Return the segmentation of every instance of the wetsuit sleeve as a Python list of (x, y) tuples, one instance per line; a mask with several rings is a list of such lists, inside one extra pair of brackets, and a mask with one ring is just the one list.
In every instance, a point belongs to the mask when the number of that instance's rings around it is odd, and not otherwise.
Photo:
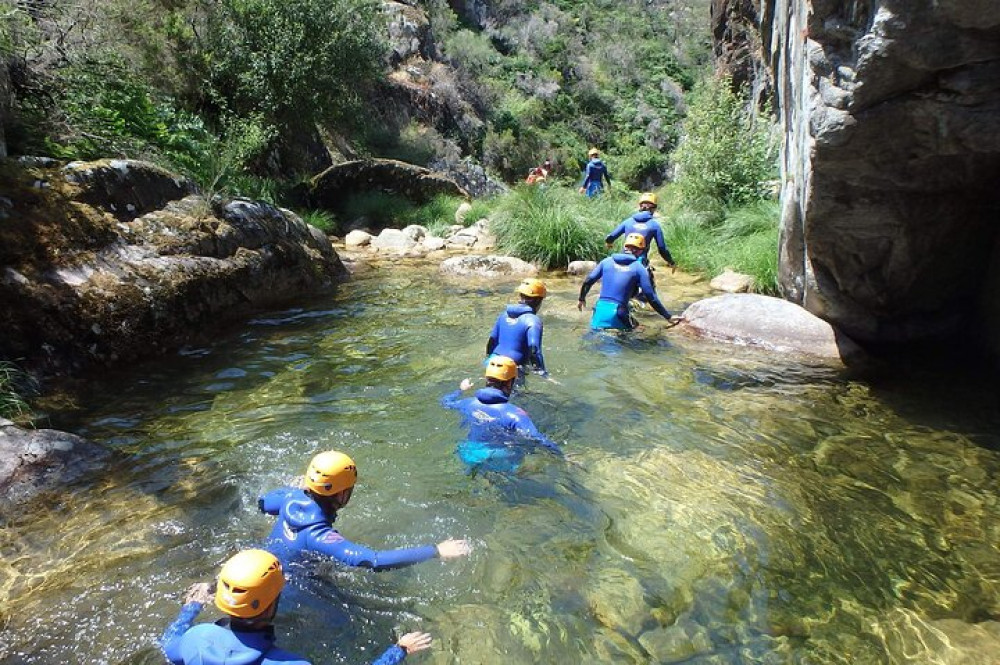
[(492, 329), (487, 343), (486, 352), (487, 356), (493, 353), (494, 350), (498, 344), (499, 340), (499, 332), (500, 318), (498, 318)]
[(540, 317), (527, 329), (527, 343), (532, 360), (535, 366), (544, 374), (548, 373), (546, 369), (541, 347), (543, 331), (543, 325)]
[(523, 410), (517, 409), (509, 414), (515, 430), (521, 436), (530, 439), (549, 450), (558, 456), (564, 456), (559, 446), (541, 433)]
[(640, 281), (640, 287), (642, 291), (646, 296), (648, 303), (652, 306), (655, 311), (668, 320), (671, 316), (670, 312), (662, 305), (656, 294), (650, 279), (648, 271), (640, 264), (636, 263)]
[(263, 496), (258, 499), (258, 507), (261, 512), (272, 515), (278, 515), (281, 507), (284, 503), (288, 495), (292, 488), (281, 488), (272, 491)]
[(194, 620), (202, 610), (202, 604), (198, 602), (189, 602), (183, 606), (177, 618), (168, 627), (161, 638), (160, 643), (164, 653), (171, 663), (178, 665), (182, 663), (182, 657), (180, 652), (181, 638), (191, 627)]
[(658, 251), (660, 255), (668, 265), (674, 265), (674, 261), (666, 245), (662, 228), (657, 228), (655, 234), (655, 240), (657, 245)]
[(437, 548), (433, 545), (411, 548), (403, 548), (392, 550), (376, 550), (348, 541), (335, 529), (321, 529), (309, 536), (309, 549), (330, 556), (343, 563), (350, 566), (371, 568), (375, 570), (385, 570), (408, 566), (437, 557)]
[(397, 645), (392, 645), (375, 661), (371, 665), (396, 665), (404, 660), (406, 656), (406, 651)]
[(601, 277), (603, 270), (603, 261), (594, 268), (585, 280), (581, 287), (579, 298), (580, 301), (584, 301), (590, 289)]
[(606, 236), (605, 241), (606, 244), (610, 244), (624, 233), (628, 219), (620, 223), (610, 234)]
[(457, 390), (443, 396), (440, 403), (443, 407), (451, 409), (460, 409), (463, 399), (462, 397), (463, 391)]

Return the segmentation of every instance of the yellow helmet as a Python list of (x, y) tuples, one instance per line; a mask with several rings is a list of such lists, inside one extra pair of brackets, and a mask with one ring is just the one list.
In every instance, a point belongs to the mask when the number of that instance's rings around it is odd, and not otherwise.
[(593, 147), (588, 150), (588, 157), (592, 157), (600, 154), (600, 151), (595, 147)]
[(489, 360), (485, 375), (486, 377), (496, 379), (502, 381), (508, 381), (514, 379), (517, 375), (517, 364), (511, 358), (504, 356), (492, 356)]
[(354, 486), (357, 480), (357, 469), (352, 459), (344, 453), (333, 451), (327, 451), (317, 455), (312, 459), (306, 472), (305, 481), (306, 487), (316, 494), (323, 496), (331, 496)]
[(644, 236), (638, 233), (631, 233), (626, 236), (624, 243), (624, 247), (636, 247), (640, 249), (645, 249), (646, 243)]
[(547, 290), (543, 282), (540, 280), (532, 278), (524, 279), (517, 288), (517, 293), (530, 298), (544, 298), (547, 294)]
[(276, 557), (267, 551), (256, 549), (251, 549), (240, 552), (228, 560), (223, 566), (219, 575), (215, 601), (216, 606), (225, 613), (240, 618), (253, 618), (263, 613), (276, 601), (284, 585), (284, 579), (280, 563)]
[(643, 193), (639, 200), (639, 205), (647, 203), (657, 207), (657, 195), (654, 193)]

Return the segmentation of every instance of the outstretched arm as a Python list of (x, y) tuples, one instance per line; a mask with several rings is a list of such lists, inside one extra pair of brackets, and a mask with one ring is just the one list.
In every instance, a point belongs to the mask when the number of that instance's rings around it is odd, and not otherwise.
[(642, 291), (646, 296), (648, 302), (658, 314), (669, 320), (671, 316), (670, 312), (664, 307), (658, 298), (650, 279), (648, 271), (643, 266), (638, 265), (638, 270), (640, 281), (640, 287)]
[(611, 233), (606, 236), (605, 241), (606, 245), (611, 246), (613, 242), (625, 232), (626, 225), (630, 218), (620, 223)]
[(451, 409), (459, 409), (461, 408), (463, 389), (460, 389), (447, 394), (441, 398), (440, 402), (443, 407)]
[(539, 431), (525, 411), (521, 409), (517, 408), (511, 414), (511, 421), (513, 422), (515, 431), (520, 436), (531, 440), (546, 448), (561, 458), (563, 454), (559, 446)]
[(530, 359), (537, 369), (544, 375), (548, 374), (546, 369), (541, 347), (543, 331), (543, 325), (540, 318), (534, 323), (527, 328), (527, 342)]
[(165, 631), (160, 641), (161, 646), (168, 660), (175, 665), (181, 664), (183, 660), (180, 650), (183, 635), (188, 631), (205, 604), (211, 601), (212, 597), (211, 585), (207, 583), (196, 583), (187, 590), (182, 608), (178, 616)]
[(258, 498), (258, 507), (261, 512), (272, 515), (279, 514), (281, 506), (283, 505), (287, 497), (295, 488), (286, 487), (278, 489), (272, 491), (263, 496)]
[(655, 234), (655, 239), (658, 251), (661, 257), (667, 264), (669, 266), (673, 267), (675, 263), (666, 245), (663, 233), (662, 228), (657, 228)]
[(582, 309), (582, 305), (585, 301), (587, 295), (592, 286), (600, 279), (603, 271), (603, 262), (597, 265), (591, 272), (582, 284), (579, 296), (579, 300), (578, 309)]
[(409, 566), (438, 556), (437, 546), (432, 545), (410, 548), (403, 548), (392, 550), (375, 550), (347, 540), (337, 530), (326, 528), (309, 533), (309, 549), (328, 555), (345, 564), (350, 566), (371, 568), (375, 570), (385, 570)]

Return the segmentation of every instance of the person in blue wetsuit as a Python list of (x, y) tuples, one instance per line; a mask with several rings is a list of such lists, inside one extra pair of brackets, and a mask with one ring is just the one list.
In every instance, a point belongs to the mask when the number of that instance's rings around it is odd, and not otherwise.
[(304, 479), (305, 488), (285, 487), (270, 492), (257, 500), (261, 512), (279, 516), (264, 546), (286, 565), (306, 550), (328, 555), (344, 564), (382, 570), (403, 567), (438, 557), (448, 559), (467, 555), (472, 549), (467, 541), (450, 539), (435, 545), (389, 550), (374, 550), (347, 540), (332, 526), (338, 512), (350, 501), (357, 479), (357, 469), (352, 459), (344, 453), (328, 451), (317, 455), (311, 460)]
[[(163, 652), (172, 665), (310, 665), (308, 660), (277, 647), (273, 623), (284, 582), (282, 567), (276, 557), (263, 550), (252, 549), (240, 552), (225, 563), (219, 575), (214, 600), (217, 607), (228, 616), (216, 622), (192, 625), (202, 608), (214, 598), (209, 583), (195, 584), (188, 590), (180, 613), (161, 638)], [(417, 632), (404, 635), (375, 661), (372, 665), (395, 665), (405, 659), (406, 655), (428, 648), (431, 642), (430, 634)]]
[(611, 178), (606, 166), (600, 158), (598, 148), (591, 148), (588, 152), (588, 163), (585, 168), (584, 173), (584, 178), (580, 186), (580, 193), (584, 193), (590, 198), (599, 195), (603, 190), (603, 183), (605, 180), (610, 188), (611, 182)]
[(639, 211), (623, 221), (604, 239), (609, 250), (618, 237), (635, 233), (642, 235), (645, 241), (645, 246), (640, 258), (645, 266), (649, 267), (649, 253), (654, 242), (660, 255), (669, 267), (674, 268), (676, 265), (666, 245), (662, 228), (654, 217), (657, 206), (657, 198), (655, 193), (643, 193), (639, 201)]
[(547, 293), (545, 285), (539, 279), (525, 279), (517, 288), (521, 302), (507, 307), (505, 312), (498, 317), (488, 339), (486, 350), (487, 356), (498, 355), (511, 358), (521, 367), (530, 363), (543, 376), (548, 376), (541, 347), (543, 324), (537, 314)]
[(641, 288), (654, 310), (666, 319), (671, 320), (671, 314), (660, 302), (650, 281), (649, 274), (640, 258), (642, 251), (645, 247), (645, 239), (638, 232), (627, 236), (624, 245), (625, 252), (616, 254), (602, 260), (586, 278), (580, 290), (578, 309), (582, 311), (588, 291), (598, 280), (602, 281), (600, 295), (591, 320), (591, 329), (632, 329), (637, 325), (628, 310), (628, 302)]
[(525, 411), (508, 402), (517, 374), (517, 366), (513, 359), (502, 356), (492, 356), (489, 361), (485, 374), (488, 386), (477, 391), (474, 397), (462, 398), (462, 393), (473, 386), (469, 378), (462, 381), (459, 389), (443, 397), (441, 402), (444, 407), (460, 411), (463, 416), (463, 426), (468, 429), (466, 440), (459, 444), (457, 452), (469, 472), (480, 471), (515, 472), (520, 466), (526, 453), (536, 444), (561, 457), (562, 452), (558, 445), (539, 432)]

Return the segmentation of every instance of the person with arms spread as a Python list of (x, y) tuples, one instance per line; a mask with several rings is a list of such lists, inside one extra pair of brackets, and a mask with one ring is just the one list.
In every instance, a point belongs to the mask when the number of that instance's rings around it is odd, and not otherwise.
[[(216, 606), (227, 616), (214, 623), (192, 624), (205, 605), (214, 599), (209, 583), (194, 584), (188, 591), (180, 614), (164, 633), (161, 643), (165, 655), (172, 665), (310, 665), (309, 661), (277, 647), (273, 624), (284, 583), (282, 568), (279, 561), (270, 552), (253, 549), (240, 552), (225, 563), (219, 575), (214, 600)], [(396, 644), (388, 648), (372, 665), (395, 665), (405, 659), (406, 655), (428, 648), (431, 642), (430, 634), (416, 632), (403, 635)]]
[(517, 366), (513, 359), (497, 355), (490, 357), (485, 374), (488, 386), (477, 391), (474, 397), (462, 398), (462, 392), (470, 389), (474, 385), (470, 379), (463, 380), (458, 390), (450, 393), (441, 399), (444, 407), (460, 411), (463, 416), (462, 424), (467, 430), (466, 439), (458, 445), (457, 453), (467, 467), (467, 472), (482, 471), (513, 472), (519, 469), (526, 452), (536, 445), (544, 447), (561, 458), (562, 452), (559, 446), (539, 432), (525, 411), (508, 402), (517, 374)]
[(350, 501), (357, 478), (357, 469), (352, 459), (343, 452), (327, 451), (314, 456), (307, 469), (303, 488), (285, 487), (270, 492), (258, 500), (259, 510), (278, 518), (264, 546), (285, 564), (297, 558), (301, 552), (310, 551), (328, 555), (344, 564), (382, 570), (403, 567), (434, 558), (451, 559), (469, 554), (471, 548), (467, 541), (450, 539), (435, 545), (389, 550), (375, 550), (348, 540), (332, 527), (338, 512)]
[(649, 303), (657, 313), (670, 321), (671, 315), (658, 299), (647, 270), (640, 259), (645, 243), (643, 236), (634, 232), (626, 238), (623, 253), (617, 253), (601, 261), (588, 276), (581, 287), (578, 304), (578, 309), (582, 311), (588, 292), (597, 281), (601, 281), (600, 295), (591, 320), (591, 329), (614, 329), (631, 330), (637, 326), (628, 309), (628, 301), (641, 289), (646, 296)]

